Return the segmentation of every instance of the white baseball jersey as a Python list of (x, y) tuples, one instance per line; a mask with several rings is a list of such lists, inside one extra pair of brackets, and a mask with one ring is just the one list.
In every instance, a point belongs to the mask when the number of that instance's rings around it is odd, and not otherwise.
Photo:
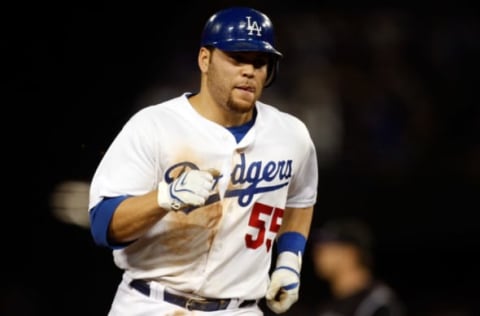
[(283, 210), (287, 207), (308, 207), (315, 204), (317, 192), (317, 165), (315, 148), (306, 126), (299, 119), (262, 102), (256, 102), (257, 115), (255, 123), (238, 144), (229, 130), (205, 118), (195, 111), (189, 102), (186, 93), (168, 101), (141, 109), (128, 121), (107, 150), (95, 173), (91, 184), (89, 208), (94, 206), (104, 197), (113, 197), (123, 195), (141, 195), (156, 189), (159, 182), (165, 179), (171, 180), (182, 167), (204, 169), (215, 168), (222, 173), (215, 186), (219, 200), (186, 214), (182, 212), (170, 212), (150, 229), (147, 234), (125, 248), (113, 250), (114, 262), (131, 278), (156, 280), (166, 286), (185, 292), (194, 293), (204, 297), (256, 299), (263, 297), (268, 286), (272, 247), (282, 220)]

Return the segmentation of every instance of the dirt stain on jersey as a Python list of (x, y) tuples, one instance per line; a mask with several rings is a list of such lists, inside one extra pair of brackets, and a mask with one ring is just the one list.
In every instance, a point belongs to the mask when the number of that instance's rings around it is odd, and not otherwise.
[[(196, 209), (187, 214), (181, 211), (169, 213), (167, 217), (162, 219), (165, 229), (160, 233), (143, 238), (128, 247), (125, 251), (137, 254), (131, 260), (130, 264), (143, 268), (153, 268), (159, 266), (182, 265), (201, 260), (207, 256), (218, 229), (219, 224), (222, 218), (223, 208), (221, 200), (216, 202)], [(142, 252), (137, 251), (143, 248)]]
[(218, 229), (218, 226), (222, 217), (223, 211), (222, 203), (219, 201), (194, 210), (187, 214), (180, 212), (173, 214), (169, 220), (168, 227), (169, 233), (164, 234), (162, 242), (165, 247), (171, 252), (179, 254), (186, 252), (191, 252), (195, 249), (203, 249), (207, 252), (210, 247)]
[[(210, 204), (189, 211), (187, 215), (184, 211), (171, 212), (161, 220), (161, 229), (153, 234), (145, 236), (135, 242), (125, 249), (127, 256), (130, 251), (134, 255), (129, 258), (131, 265), (141, 269), (156, 268), (160, 266), (183, 265), (190, 264), (196, 261), (200, 261), (207, 256), (217, 232), (223, 215), (223, 208), (222, 201), (220, 201), (217, 192), (217, 198), (206, 202)], [(198, 169), (198, 166), (202, 166), (201, 160), (195, 157), (195, 154), (188, 150), (181, 150), (176, 155), (174, 160), (179, 162), (176, 164), (172, 164), (168, 172), (164, 177), (171, 181), (176, 178), (182, 173), (191, 169)], [(222, 176), (217, 169), (211, 167), (204, 169), (211, 173), (214, 178), (218, 178)]]

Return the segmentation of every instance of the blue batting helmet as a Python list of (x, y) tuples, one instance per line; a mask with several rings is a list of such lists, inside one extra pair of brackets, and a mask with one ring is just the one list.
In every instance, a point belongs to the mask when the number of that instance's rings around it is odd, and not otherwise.
[(202, 34), (201, 41), (201, 46), (214, 47), (226, 52), (263, 52), (271, 54), (272, 57), (265, 86), (269, 86), (275, 78), (278, 68), (278, 63), (282, 55), (278, 50), (274, 48), (274, 29), (270, 19), (263, 13), (255, 9), (244, 7), (232, 7), (220, 11), (212, 15), (205, 24)]

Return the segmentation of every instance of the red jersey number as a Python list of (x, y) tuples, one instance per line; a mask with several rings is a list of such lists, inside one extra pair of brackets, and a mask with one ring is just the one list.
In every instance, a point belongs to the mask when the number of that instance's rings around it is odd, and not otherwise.
[[(269, 252), (273, 242), (272, 238), (274, 237), (279, 230), (284, 211), (283, 209), (274, 207), (259, 203), (255, 203), (253, 207), (249, 221), (249, 226), (254, 228), (258, 231), (256, 236), (246, 233), (245, 240), (247, 248), (256, 249), (264, 244)], [(267, 223), (270, 223), (269, 228), (266, 227)], [(272, 233), (267, 235), (267, 230)]]

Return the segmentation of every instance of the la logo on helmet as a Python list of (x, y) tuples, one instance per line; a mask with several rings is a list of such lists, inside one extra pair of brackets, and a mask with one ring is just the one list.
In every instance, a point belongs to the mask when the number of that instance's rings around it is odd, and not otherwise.
[(255, 35), (260, 36), (261, 36), (261, 34), (262, 28), (258, 25), (257, 21), (253, 21), (253, 23), (252, 24), (251, 17), (252, 16), (247, 16), (247, 30), (249, 30), (248, 36), (249, 35), (253, 35), (253, 31), (254, 32), (258, 33)]

